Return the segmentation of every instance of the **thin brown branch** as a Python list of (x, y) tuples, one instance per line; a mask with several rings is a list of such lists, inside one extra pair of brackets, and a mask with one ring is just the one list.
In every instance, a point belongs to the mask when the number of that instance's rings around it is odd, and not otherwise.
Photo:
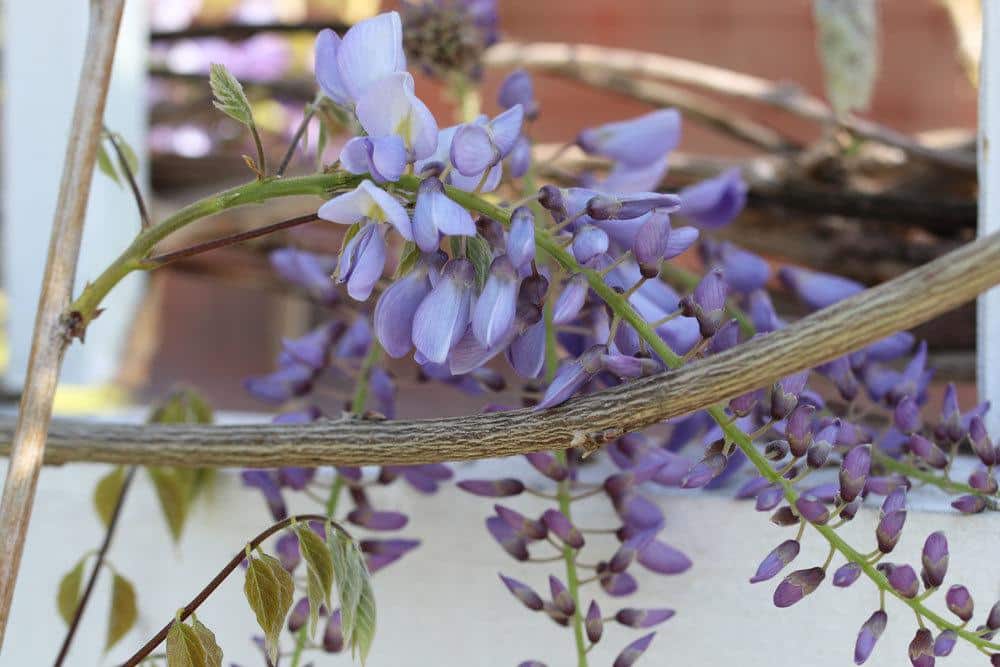
[(125, 153), (115, 133), (105, 129), (105, 134), (114, 149), (120, 169), (125, 176), (140, 214), (142, 228), (144, 229), (152, 225), (148, 209), (138, 184), (136, 176), (133, 172)]
[(90, 186), (102, 129), (102, 120), (124, 0), (90, 0), (90, 21), (68, 145), (54, 218), (23, 396), (12, 444), (12, 454), (0, 503), (0, 646), (3, 641), (44, 451), (56, 386), (72, 323), (65, 320), (64, 313), (71, 297)]
[(384, 464), (409, 464), (491, 458), (573, 446), (596, 448), (607, 439), (712, 405), (771, 383), (782, 377), (818, 365), (926, 321), (971, 299), (1000, 281), (1000, 232), (969, 244), (897, 278), (806, 317), (781, 330), (675, 370), (575, 399), (545, 412), (526, 410), (407, 422), (346, 419), (297, 425), (152, 426), (98, 424), (66, 421), (54, 423), (46, 460), (51, 463), (78, 461), (187, 466), (242, 466), (257, 467)]
[(293, 157), (307, 129), (309, 123), (316, 113), (315, 104), (308, 104), (303, 117), (282, 159), (276, 172), (276, 176), (280, 177), (283, 176)]
[(136, 466), (131, 466), (127, 472), (107, 526), (104, 537), (93, 564), (88, 580), (68, 628), (59, 652), (54, 662), (54, 667), (60, 667), (64, 662), (80, 623), (98, 576), (102, 568), (113, 538), (125, 499), (127, 493), (137, 470)]
[(286, 229), (316, 221), (320, 219), (317, 214), (308, 214), (275, 223), (256, 229), (234, 234), (148, 258), (141, 263), (142, 268), (147, 269), (158, 268), (175, 261), (188, 258), (213, 250), (264, 236)]
[(934, 148), (883, 125), (850, 115), (838, 118), (827, 104), (796, 87), (702, 63), (659, 54), (581, 44), (503, 42), (490, 48), (485, 55), (485, 65), (492, 67), (522, 67), (563, 75), (570, 75), (577, 71), (588, 70), (622, 78), (651, 78), (769, 105), (816, 122), (839, 125), (858, 137), (896, 147), (917, 158), (967, 172), (976, 170), (975, 155)]
[[(170, 629), (175, 622), (184, 622), (211, 595), (240, 564), (246, 558), (246, 549), (240, 549), (210, 582), (173, 618), (164, 625), (158, 633), (145, 644), (131, 657), (123, 663), (121, 667), (135, 667), (166, 639)], [(348, 538), (353, 539), (348, 531), (336, 521), (324, 515), (312, 514), (306, 514), (289, 517), (272, 525), (260, 533), (247, 543), (250, 550), (255, 549), (268, 538), (278, 532), (298, 522), (317, 521), (329, 524)]]
[(242, 40), (263, 33), (286, 33), (301, 32), (316, 33), (325, 28), (331, 28), (340, 34), (351, 26), (341, 22), (313, 21), (305, 22), (288, 23), (234, 24), (230, 23), (211, 25), (199, 25), (171, 31), (155, 31), (151, 33), (151, 40), (155, 42), (166, 42), (197, 38), (216, 37), (231, 40)]

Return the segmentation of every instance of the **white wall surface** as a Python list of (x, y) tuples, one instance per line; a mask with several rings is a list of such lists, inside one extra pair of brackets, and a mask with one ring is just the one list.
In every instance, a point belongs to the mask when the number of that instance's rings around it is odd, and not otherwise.
[[(721, 667), (736, 664), (749, 665), (830, 667), (853, 664), (853, 646), (858, 627), (878, 605), (877, 591), (863, 578), (846, 591), (826, 585), (797, 605), (781, 611), (770, 604), (775, 581), (753, 586), (747, 583), (761, 557), (793, 531), (770, 526), (766, 516), (721, 494), (676, 493), (659, 497), (668, 521), (663, 538), (687, 552), (695, 565), (681, 576), (663, 577), (641, 572), (640, 594), (614, 602), (602, 595), (598, 601), (608, 615), (621, 606), (666, 606), (677, 610), (677, 616), (661, 626), (651, 650), (639, 665)], [(449, 487), (431, 498), (419, 495), (397, 484), (379, 495), (380, 505), (405, 511), (412, 517), (403, 535), (423, 539), (423, 546), (375, 576), (380, 627), (369, 662), (372, 667), (410, 665), (511, 667), (528, 658), (542, 659), (551, 667), (573, 665), (571, 631), (521, 607), (497, 580), (498, 570), (545, 591), (548, 572), (559, 573), (561, 564), (516, 564), (492, 542), (482, 524), (492, 504)], [(110, 554), (115, 566), (137, 582), (141, 612), (139, 624), (109, 656), (99, 659), (106, 625), (108, 576), (100, 581), (68, 665), (115, 665), (146, 640), (216, 572), (246, 540), (269, 523), (260, 495), (243, 489), (233, 474), (223, 476), (211, 501), (198, 505), (179, 548), (171, 544), (146, 477), (138, 477), (123, 514), (122, 531)], [(44, 469), (0, 666), (50, 665), (65, 628), (55, 612), (56, 583), (82, 552), (97, 545), (103, 532), (89, 507), (91, 488), (105, 467), (78, 465)], [(945, 584), (965, 583), (974, 594), (979, 622), (1000, 592), (1000, 513), (963, 517), (949, 509), (940, 511), (942, 497), (926, 490), (911, 500), (915, 506), (892, 560), (919, 565), (919, 551), (927, 533), (945, 529), (951, 545), (951, 568)], [(198, 616), (215, 631), (229, 663), (262, 664), (246, 638), (257, 630), (241, 595), (243, 576), (236, 574), (209, 601)], [(884, 667), (908, 664), (905, 651), (915, 629), (912, 612), (890, 599), (888, 628), (868, 665)], [(592, 667), (609, 666), (618, 650), (641, 633), (612, 625), (592, 655)], [(874, 511), (869, 509), (840, 531), (858, 548), (874, 546)], [(582, 501), (580, 526), (616, 525), (605, 500)], [(826, 555), (825, 541), (809, 530), (796, 567), (819, 565)], [(497, 476), (505, 471), (499, 463), (460, 465), (460, 476)], [(984, 658), (960, 643), (947, 665), (983, 665)], [(544, 500), (524, 496), (511, 499), (510, 505), (535, 516), (547, 507)], [(315, 666), (350, 664), (349, 658), (316, 653)], [(593, 561), (612, 552), (586, 547), (580, 560)], [(947, 615), (942, 599), (928, 604)]]
[[(86, 34), (89, 3), (83, 0), (55, 1), (14, 0), (3, 4), (3, 79), (4, 85), (2, 155), (2, 287), (9, 301), (10, 364), (4, 379), (9, 387), (20, 388), (26, 370), (33, 325), (72, 114)], [(142, 164), (146, 122), (146, 54), (148, 39), (145, 1), (126, 2), (105, 114), (106, 126), (120, 133), (137, 150)], [(139, 217), (130, 191), (95, 171), (82, 243), (76, 290), (93, 278), (124, 249), (139, 230)], [(61, 381), (70, 384), (96, 384), (110, 380), (117, 368), (117, 359), (141, 286), (141, 277), (134, 275), (122, 282), (105, 301), (106, 312), (93, 323), (85, 346), (75, 345), (68, 350)], [(145, 181), (145, 165), (141, 164), (140, 183)]]
[[(1000, 231), (1000, 137), (1000, 3), (983, 1), (983, 31), (979, 107), (979, 231), (981, 235)], [(982, 397), (993, 402), (994, 406), (1000, 406), (1000, 287), (995, 287), (978, 298), (978, 384)], [(994, 409), (986, 416), (990, 432), (1000, 432), (1000, 409)]]

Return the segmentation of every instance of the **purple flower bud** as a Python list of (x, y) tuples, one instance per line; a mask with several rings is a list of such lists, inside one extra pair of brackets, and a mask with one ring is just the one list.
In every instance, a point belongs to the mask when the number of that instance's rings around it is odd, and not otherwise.
[(349, 522), (367, 529), (377, 531), (389, 531), (401, 529), (408, 523), (408, 517), (402, 513), (390, 511), (377, 511), (367, 507), (358, 507), (348, 513), (347, 518)]
[(674, 610), (668, 609), (646, 609), (624, 608), (616, 613), (615, 620), (619, 623), (628, 627), (635, 628), (647, 628), (652, 627), (672, 618), (675, 614)]
[(585, 129), (578, 137), (577, 143), (585, 152), (603, 156), (615, 161), (634, 167), (643, 167), (655, 162), (675, 148), (680, 139), (681, 117), (675, 109), (662, 109), (625, 121), (610, 123), (594, 128)]
[(309, 616), (309, 602), (308, 598), (304, 597), (297, 602), (288, 616), (287, 625), (288, 631), (293, 634), (298, 632), (305, 624)]
[(566, 206), (562, 190), (555, 186), (551, 185), (545, 185), (539, 190), (538, 197), (538, 201), (540, 205), (551, 213), (555, 222), (560, 223), (564, 221), (568, 216), (568, 212)]
[(871, 459), (871, 445), (863, 445), (852, 448), (844, 457), (839, 475), (839, 481), (840, 487), (839, 494), (842, 501), (849, 503), (859, 496), (864, 489), (870, 469)]
[(666, 248), (661, 259), (668, 260), (678, 256), (685, 252), (696, 242), (700, 235), (699, 229), (688, 226), (672, 228), (668, 236)]
[(373, 180), (380, 184), (397, 181), (405, 169), (407, 162), (407, 149), (402, 137), (393, 134), (381, 137), (354, 137), (345, 144), (340, 154), (341, 165), (352, 174), (370, 174)]
[(749, 415), (760, 399), (760, 390), (755, 390), (732, 399), (729, 404), (729, 408), (736, 417), (743, 417)]
[(525, 457), (534, 468), (547, 477), (558, 482), (565, 480), (568, 475), (568, 471), (566, 467), (559, 463), (553, 455), (547, 452), (526, 453)]
[(800, 519), (793, 511), (790, 506), (783, 506), (773, 513), (770, 519), (772, 523), (778, 526), (784, 527), (800, 524)]
[(898, 488), (909, 488), (909, 480), (903, 476), (896, 474), (886, 476), (869, 477), (866, 486), (867, 491), (872, 494), (888, 496)]
[(998, 485), (996, 480), (989, 469), (982, 467), (978, 467), (969, 477), (969, 485), (985, 494), (992, 495), (996, 493), (998, 489)]
[(293, 467), (285, 467), (277, 469), (278, 477), (280, 486), (298, 490), (303, 490), (313, 478), (315, 474), (315, 469), (311, 468)]
[(608, 251), (609, 243), (609, 239), (607, 234), (604, 230), (592, 225), (585, 225), (575, 234), (572, 246), (573, 253), (575, 257), (580, 263), (585, 264), (595, 257)]
[(507, 255), (515, 268), (520, 269), (528, 265), (535, 258), (535, 221), (534, 216), (529, 208), (524, 205), (515, 209), (511, 215), (510, 229), (506, 244)]
[(734, 496), (738, 499), (745, 499), (754, 497), (765, 488), (770, 486), (770, 482), (762, 476), (757, 475), (747, 480), (737, 491)]
[(964, 622), (968, 622), (972, 618), (974, 610), (974, 602), (967, 588), (961, 585), (953, 585), (948, 590), (945, 597), (947, 606), (950, 611), (957, 616)]
[(778, 275), (785, 287), (794, 292), (808, 306), (815, 311), (821, 309), (864, 290), (864, 286), (854, 281), (834, 275), (786, 266), (779, 270)]
[(310, 391), (315, 370), (303, 364), (293, 363), (267, 375), (250, 378), (244, 381), (244, 386), (248, 393), (258, 399), (266, 402), (278, 404), (283, 403), (296, 396), (304, 395)]
[(631, 248), (634, 256), (639, 266), (641, 275), (647, 278), (653, 278), (658, 274), (660, 262), (667, 254), (670, 246), (671, 227), (668, 214), (661, 212), (654, 212), (638, 230)]
[(506, 497), (518, 495), (524, 491), (525, 486), (520, 480), (509, 478), (494, 480), (463, 480), (457, 483), (458, 487), (472, 494), (485, 497)]
[(939, 469), (944, 469), (948, 464), (948, 457), (938, 446), (926, 438), (918, 434), (912, 434), (907, 443), (907, 447), (912, 453), (925, 461), (929, 466)]
[(654, 534), (652, 530), (638, 532), (623, 542), (608, 563), (607, 569), (611, 572), (618, 573), (625, 571), (635, 558), (639, 550), (651, 541)]
[(500, 579), (512, 594), (526, 607), (534, 611), (540, 611), (543, 607), (543, 602), (540, 596), (529, 587), (521, 582), (503, 575), (499, 574)]
[(529, 519), (520, 513), (516, 511), (501, 505), (493, 505), (498, 516), (502, 519), (521, 537), (527, 540), (540, 540), (545, 538), (547, 534), (547, 529), (544, 523)]
[(840, 511), (839, 518), (849, 521), (853, 519), (856, 515), (861, 506), (863, 498), (859, 496), (849, 503), (845, 504)]
[(292, 573), (301, 561), (301, 556), (299, 548), (297, 536), (293, 533), (284, 533), (276, 542), (275, 551), (284, 569)]
[(550, 575), (549, 578), (550, 592), (554, 606), (565, 616), (570, 617), (575, 613), (576, 609), (575, 603), (566, 586), (557, 578)]
[(566, 324), (575, 319), (579, 313), (585, 301), (589, 287), (586, 278), (583, 274), (574, 274), (566, 283), (554, 305), (552, 318), (554, 324)]
[(812, 423), (815, 407), (804, 402), (796, 405), (787, 418), (785, 429), (785, 435), (788, 441), (793, 456), (800, 457), (806, 453), (812, 441)]
[(259, 489), (263, 494), (273, 517), (277, 521), (287, 518), (287, 509), (275, 475), (269, 471), (261, 470), (244, 470), (241, 474), (244, 485)]
[(727, 225), (741, 212), (746, 203), (747, 187), (738, 168), (732, 168), (713, 178), (707, 179), (685, 188), (679, 193), (682, 203), (679, 213), (703, 227), (715, 229)]
[(801, 517), (813, 524), (822, 525), (826, 523), (829, 519), (829, 512), (824, 503), (813, 496), (807, 495), (803, 495), (796, 499), (795, 506)]
[(808, 370), (784, 378), (775, 384), (772, 389), (770, 413), (775, 420), (783, 419), (792, 413), (798, 402), (800, 393), (804, 390), (809, 374)]
[(726, 276), (727, 282), (733, 290), (746, 294), (764, 288), (770, 276), (770, 267), (766, 260), (755, 254), (732, 244), (726, 243), (722, 244), (721, 253), (722, 266)]
[(894, 548), (898, 542), (906, 517), (906, 510), (898, 510), (889, 513), (881, 518), (876, 530), (876, 535), (879, 551), (883, 553), (890, 553)]
[(344, 641), (342, 629), (342, 617), (341, 610), (338, 609), (329, 616), (324, 632), (323, 641), (323, 650), (330, 653), (338, 653), (344, 648)]
[(546, 390), (542, 400), (534, 408), (538, 410), (556, 406), (566, 401), (597, 374), (601, 369), (601, 356), (604, 351), (604, 346), (596, 345), (584, 352), (578, 359), (563, 363), (558, 369), (552, 382)]
[(984, 465), (989, 466), (994, 465), (997, 461), (997, 452), (992, 443), (987, 432), (982, 417), (976, 416), (970, 420), (969, 433), (973, 449)]
[(703, 487), (717, 477), (725, 470), (728, 460), (726, 456), (720, 453), (706, 453), (706, 456), (692, 466), (683, 480), (680, 487), (686, 489)]
[(441, 276), (433, 290), (423, 299), (414, 316), (412, 340), (416, 348), (429, 361), (435, 363), (444, 363), (449, 351), (464, 333), (469, 321), (472, 292), (475, 282), (475, 269), (469, 261), (464, 259), (452, 259), (443, 267)]
[[(546, 349), (545, 323), (539, 317), (539, 321), (532, 325), (527, 327), (523, 333), (515, 337), (506, 351), (506, 356), (511, 366), (519, 376), (526, 378), (536, 378), (540, 372), (544, 362)], [(522, 288), (527, 280), (522, 282)]]
[(836, 570), (833, 575), (832, 582), (834, 586), (845, 588), (853, 584), (859, 577), (861, 573), (861, 566), (853, 562), (848, 562)]
[(667, 544), (658, 540), (653, 540), (640, 549), (637, 559), (638, 563), (650, 571), (665, 575), (675, 575), (684, 572), (690, 568), (692, 564), (691, 560), (682, 552)]
[(871, 654), (877, 641), (883, 633), (887, 623), (888, 618), (886, 613), (882, 610), (878, 610), (871, 615), (862, 626), (857, 637), (855, 648), (855, 664), (860, 665), (867, 661)]
[(659, 506), (641, 494), (633, 491), (619, 498), (613, 498), (614, 509), (626, 524), (638, 530), (654, 529), (662, 527), (664, 520), (663, 513)]
[(526, 541), (516, 533), (516, 531), (503, 519), (498, 516), (492, 516), (486, 519), (486, 526), (491, 535), (500, 545), (505, 551), (518, 561), (527, 561), (529, 554)]
[(759, 566), (755, 575), (750, 579), (750, 583), (757, 583), (771, 579), (776, 575), (799, 554), (800, 548), (800, 543), (796, 540), (785, 540), (766, 556)]
[(714, 269), (705, 275), (696, 287), (693, 294), (684, 297), (680, 303), (683, 314), (688, 317), (695, 317), (699, 325), (699, 330), (703, 338), (711, 338), (725, 321), (725, 309), (727, 294), (727, 288), (721, 269)]
[(269, 256), (270, 264), (282, 278), (305, 290), (311, 298), (321, 303), (330, 304), (337, 302), (337, 291), (330, 276), (336, 270), (337, 258), (333, 256), (320, 255), (291, 248), (284, 248), (272, 252)]
[(402, 556), (419, 546), (420, 542), (417, 540), (403, 539), (366, 539), (360, 541), (359, 545), (363, 553), (373, 556), (392, 556), (397, 558)]
[(558, 510), (554, 509), (548, 509), (542, 515), (541, 520), (550, 532), (554, 534), (566, 544), (575, 549), (579, 549), (583, 547), (585, 542), (581, 532), (576, 528), (564, 514)]
[(991, 630), (996, 630), (1000, 629), (1000, 602), (996, 602), (991, 608), (986, 621), (986, 626)]
[(629, 644), (617, 657), (614, 662), (612, 667), (632, 667), (635, 663), (649, 647), (656, 633), (650, 633)]
[(769, 511), (775, 508), (782, 500), (784, 496), (781, 487), (777, 486), (772, 486), (758, 493), (755, 506), (758, 511)]
[(897, 486), (891, 493), (886, 496), (881, 508), (881, 517), (896, 511), (906, 509), (906, 486)]
[(593, 644), (599, 641), (603, 633), (603, 623), (601, 611), (596, 601), (591, 600), (585, 620), (585, 627), (588, 639)]
[(925, 628), (919, 628), (909, 646), (908, 652), (911, 663), (914, 667), (933, 667), (935, 663), (934, 652), (933, 654), (934, 640), (931, 631)]
[(902, 596), (908, 598), (914, 598), (919, 591), (919, 581), (915, 572), (911, 566), (907, 564), (893, 566), (889, 564), (886, 564), (888, 570), (887, 575), (887, 579), (890, 585)]
[(982, 496), (972, 495), (965, 495), (952, 502), (952, 507), (965, 514), (973, 514), (981, 512), (986, 508), (986, 500)]
[(938, 531), (930, 534), (927, 538), (922, 551), (922, 570), (921, 574), (924, 585), (928, 588), (936, 588), (942, 585), (948, 567), (949, 553), (947, 540), (943, 532)]
[(813, 469), (818, 469), (823, 467), (827, 462), (833, 445), (827, 440), (818, 440), (809, 447), (806, 456), (806, 461), (808, 466)]
[(508, 109), (518, 104), (523, 107), (525, 116), (528, 120), (534, 119), (538, 112), (538, 103), (535, 98), (533, 84), (530, 74), (525, 69), (517, 69), (508, 74), (501, 84), (498, 93), (498, 102), (501, 107)]
[(804, 597), (814, 591), (822, 582), (825, 578), (825, 570), (819, 567), (814, 567), (796, 571), (787, 576), (779, 585), (774, 592), (773, 601), (776, 607), (783, 608), (791, 606), (798, 602)]
[(954, 631), (946, 630), (940, 633), (934, 642), (933, 649), (934, 655), (938, 657), (946, 657), (950, 655), (957, 641), (957, 635)]
[(919, 430), (921, 426), (920, 409), (915, 400), (908, 396), (906, 396), (898, 402), (894, 410), (894, 423), (897, 429), (905, 434), (911, 434)]
[(603, 590), (609, 595), (615, 597), (621, 597), (629, 595), (635, 592), (638, 588), (637, 581), (627, 572), (623, 572), (615, 574), (606, 571), (600, 575), (600, 583)]
[(675, 195), (650, 192), (641, 192), (627, 195), (611, 196), (600, 194), (591, 198), (586, 204), (586, 212), (593, 220), (632, 220), (655, 210), (660, 211), (665, 214), (677, 210), (680, 206), (680, 199)]

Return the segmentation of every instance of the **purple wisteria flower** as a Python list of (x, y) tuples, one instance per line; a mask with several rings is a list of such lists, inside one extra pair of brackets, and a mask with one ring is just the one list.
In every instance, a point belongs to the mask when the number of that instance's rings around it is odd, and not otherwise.
[(360, 21), (347, 31), (342, 39), (330, 29), (321, 31), (317, 37), (315, 51), (315, 66), (317, 82), (324, 94), (338, 104), (349, 105), (356, 103), (371, 86), (391, 74), (405, 71), (406, 61), (402, 46), (402, 24), (399, 14), (393, 11)]
[(738, 168), (732, 168), (714, 178), (708, 179), (683, 189), (680, 193), (681, 204), (678, 214), (705, 228), (713, 229), (728, 225), (743, 209), (746, 203), (747, 187)]

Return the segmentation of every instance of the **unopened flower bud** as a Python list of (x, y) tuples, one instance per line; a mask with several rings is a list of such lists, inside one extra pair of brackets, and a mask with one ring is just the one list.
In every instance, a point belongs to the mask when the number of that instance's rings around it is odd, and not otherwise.
[(540, 596), (528, 586), (519, 581), (500, 574), (499, 577), (511, 593), (526, 607), (534, 611), (538, 611), (542, 609), (544, 604)]
[(558, 578), (550, 575), (549, 579), (550, 591), (553, 603), (558, 610), (567, 617), (571, 617), (576, 612), (576, 607), (574, 601), (567, 588)]
[(593, 644), (599, 641), (603, 632), (603, 623), (601, 611), (596, 601), (591, 601), (585, 620), (585, 627), (588, 639)]
[(867, 661), (871, 654), (877, 641), (883, 633), (887, 623), (888, 618), (886, 613), (882, 610), (878, 610), (871, 615), (862, 626), (857, 637), (855, 649), (855, 664), (860, 665)]
[(852, 448), (844, 457), (839, 475), (840, 488), (839, 492), (841, 500), (849, 503), (859, 496), (864, 489), (870, 469), (871, 459), (871, 445), (863, 445)]
[(894, 410), (894, 423), (897, 429), (903, 433), (909, 435), (919, 430), (921, 426), (920, 413), (920, 409), (916, 402), (913, 398), (907, 396), (900, 400), (897, 404)]
[(986, 508), (986, 500), (982, 496), (974, 495), (965, 495), (952, 502), (952, 507), (965, 514), (973, 514), (981, 512)]
[(790, 450), (789, 442), (786, 440), (775, 440), (767, 443), (764, 449), (764, 457), (771, 461), (779, 461), (786, 457)]
[(967, 588), (961, 585), (952, 585), (947, 592), (945, 598), (948, 609), (957, 616), (964, 622), (968, 622), (972, 618), (974, 610), (974, 602)]
[(796, 540), (787, 540), (779, 545), (766, 556), (759, 566), (755, 575), (750, 579), (750, 583), (756, 583), (768, 580), (776, 575), (789, 563), (797, 556), (800, 550), (800, 543)]
[(828, 460), (832, 447), (830, 442), (824, 440), (815, 442), (811, 445), (807, 451), (806, 457), (807, 465), (813, 469), (818, 469), (823, 467)]
[(628, 627), (635, 628), (647, 628), (652, 627), (672, 618), (676, 613), (670, 609), (647, 609), (625, 608), (617, 612), (614, 619), (619, 623)]
[(774, 512), (770, 520), (776, 525), (784, 527), (798, 524), (800, 521), (799, 517), (794, 513), (790, 506), (783, 506)]
[(938, 531), (930, 534), (926, 540), (922, 552), (922, 567), (921, 576), (925, 586), (929, 588), (936, 588), (942, 585), (948, 567), (949, 553), (947, 540), (943, 532)]
[(922, 459), (930, 466), (939, 469), (944, 469), (948, 464), (948, 457), (938, 446), (926, 438), (918, 434), (912, 434), (907, 443), (908, 449), (915, 455)]
[(933, 667), (935, 663), (934, 652), (933, 654), (934, 641), (933, 636), (930, 630), (925, 628), (919, 628), (910, 644), (908, 649), (910, 661), (913, 667)]
[(786, 577), (775, 590), (773, 597), (773, 602), (776, 607), (785, 608), (793, 605), (812, 592), (820, 585), (825, 578), (825, 569), (818, 567), (795, 571)]
[(788, 417), (785, 430), (785, 434), (790, 446), (793, 456), (799, 457), (804, 455), (812, 441), (812, 423), (815, 407), (809, 404), (803, 403), (797, 405)]
[(832, 584), (837, 587), (845, 588), (848, 587), (858, 579), (861, 573), (861, 568), (857, 563), (849, 562), (835, 570), (832, 580)]
[(934, 641), (933, 652), (936, 657), (946, 657), (950, 655), (957, 641), (957, 634), (951, 630), (945, 630), (940, 633)]
[(795, 503), (796, 509), (801, 517), (813, 524), (822, 525), (826, 523), (829, 519), (829, 512), (825, 504), (813, 496), (809, 495), (803, 495), (798, 498)]
[(884, 569), (889, 583), (901, 596), (913, 599), (919, 591), (919, 581), (915, 572), (911, 566), (907, 564), (900, 565), (884, 564), (880, 564), (880, 569)]

